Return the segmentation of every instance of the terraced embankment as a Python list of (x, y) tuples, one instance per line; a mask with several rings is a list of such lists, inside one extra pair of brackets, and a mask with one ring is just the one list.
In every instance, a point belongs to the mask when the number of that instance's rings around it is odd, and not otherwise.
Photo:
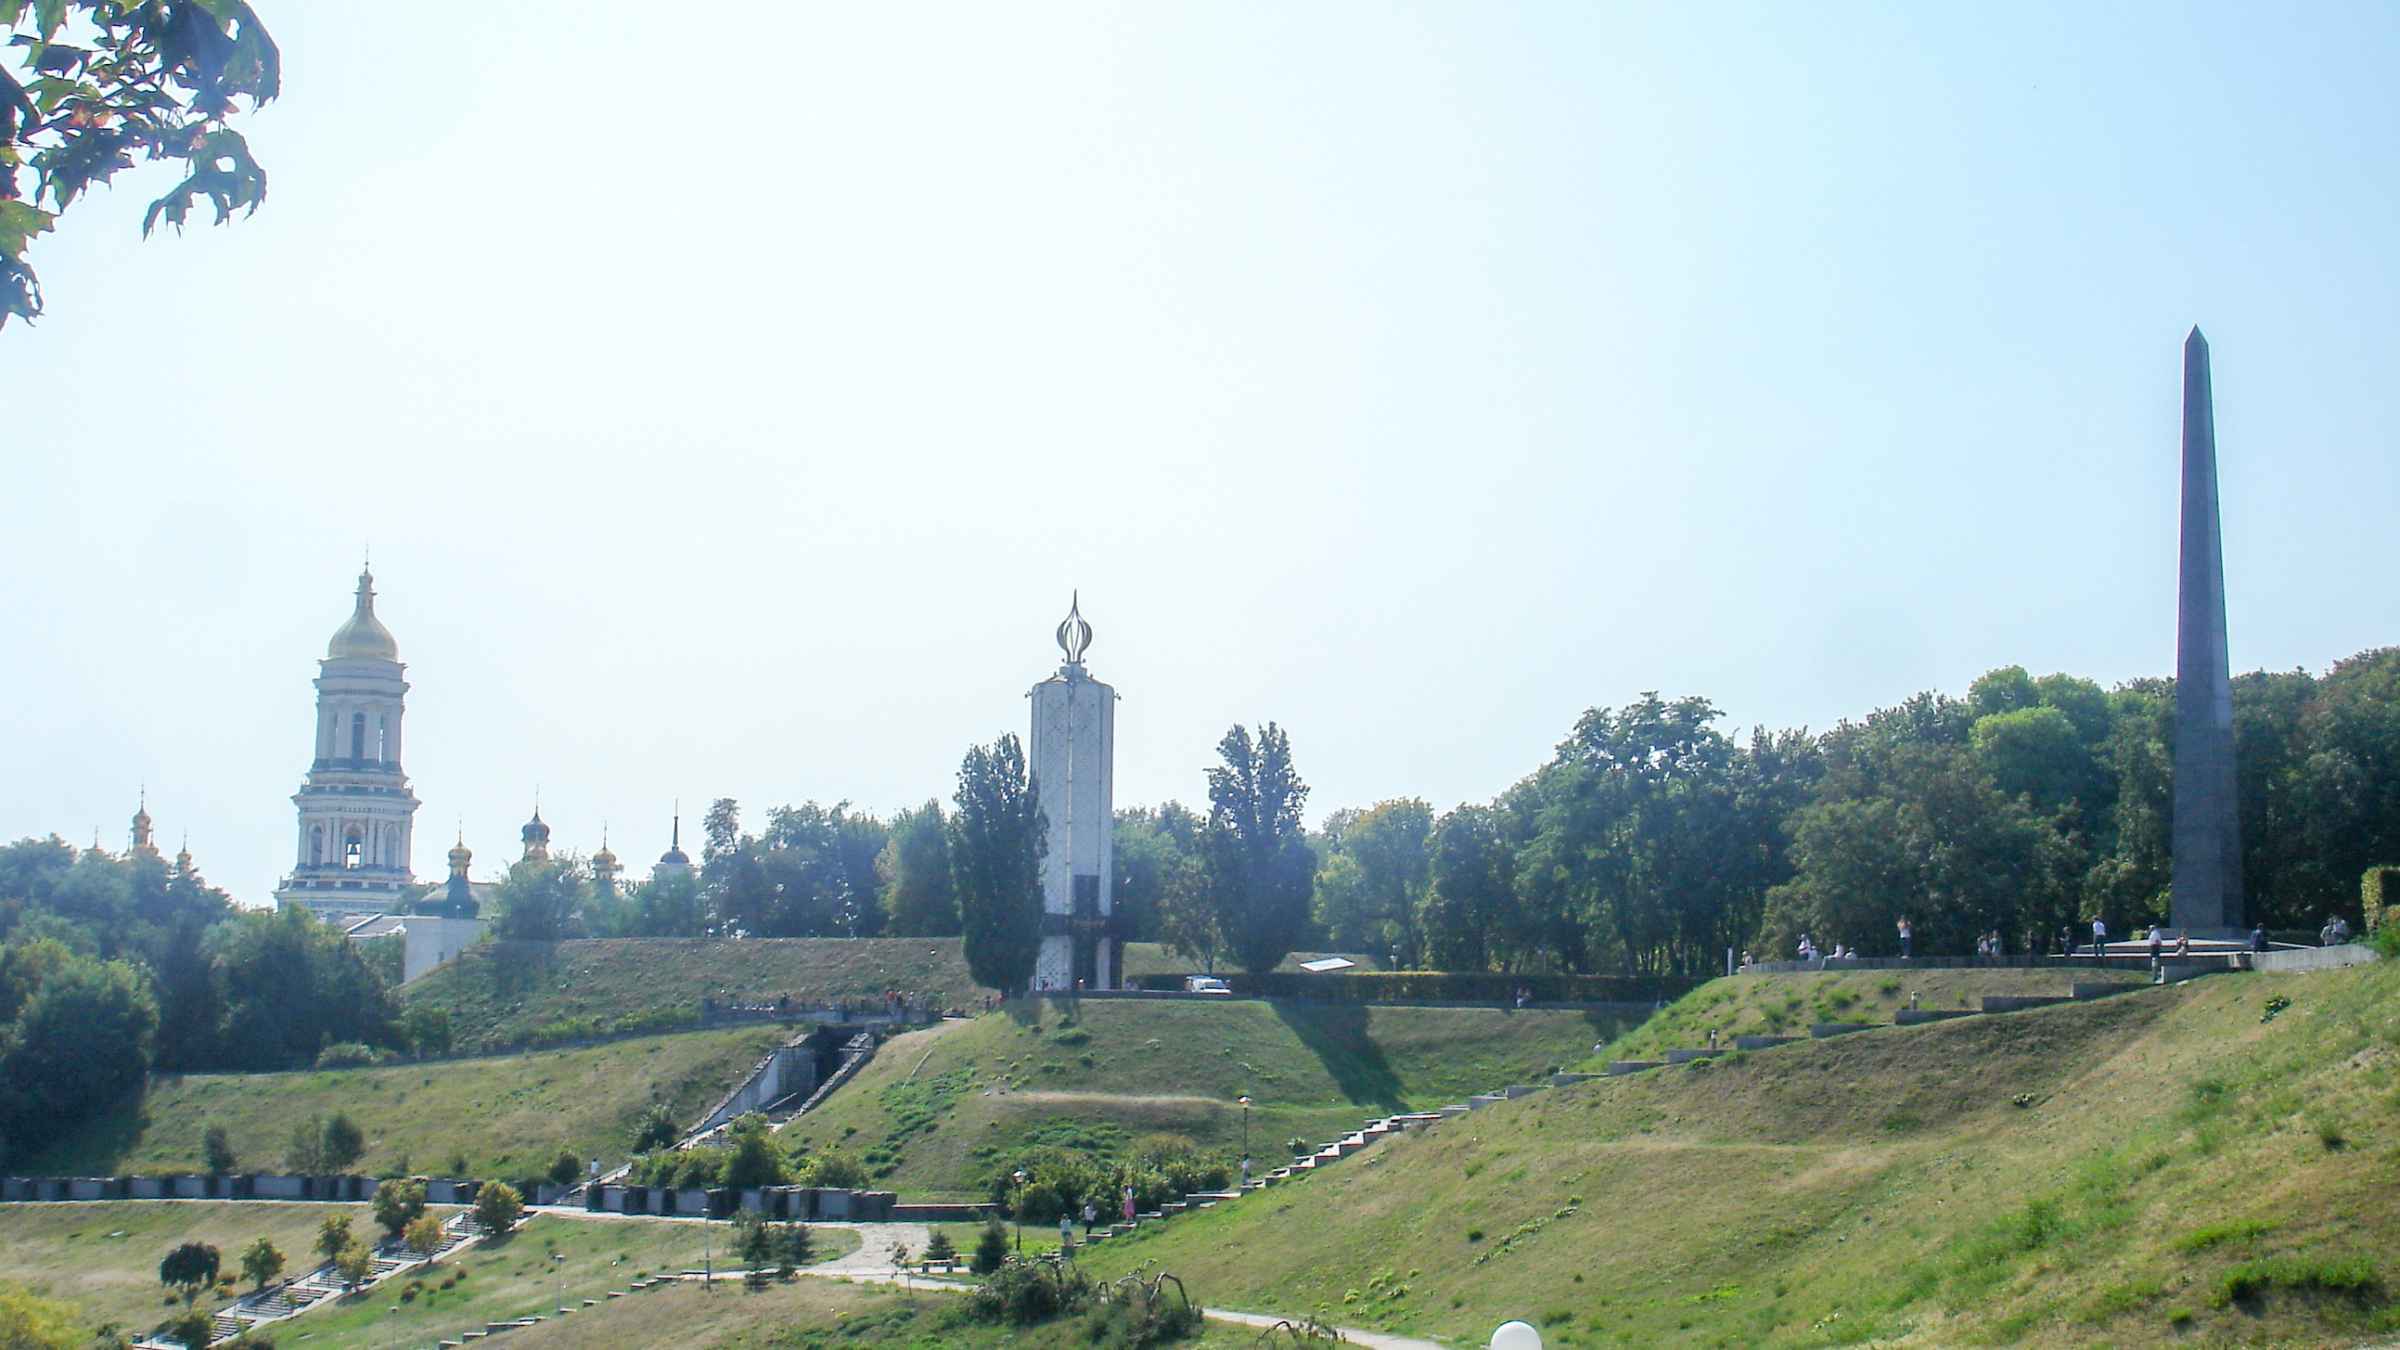
[(1220, 1306), (1309, 1310), (1355, 1324), (1470, 1338), (1510, 1316), (1538, 1320), (1551, 1345), (2005, 1344), (2338, 1343), (2400, 1330), (2390, 1256), (2400, 1249), (2400, 1209), (2387, 1202), (2400, 1173), (2400, 968), (2387, 965), (2308, 976), (2228, 975), (2093, 1002), (1810, 1042), (1545, 1092), (1382, 1143), (1350, 1162), (1107, 1244), (1088, 1258), (1098, 1272), (1162, 1266), (1196, 1282)]

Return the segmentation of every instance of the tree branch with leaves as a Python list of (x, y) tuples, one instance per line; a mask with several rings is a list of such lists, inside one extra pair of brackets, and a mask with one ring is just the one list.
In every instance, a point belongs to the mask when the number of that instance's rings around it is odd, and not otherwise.
[[(206, 199), (218, 225), (255, 211), (266, 195), (266, 178), (243, 136), (227, 123), (246, 104), (251, 111), (277, 97), (280, 86), (280, 52), (249, 4), (239, 0), (0, 0), (0, 27), (21, 59), (17, 73), (0, 63), (0, 328), (13, 316), (31, 320), (43, 313), (42, 289), (25, 253), (80, 196), (138, 162), (173, 162), (184, 177), (149, 206), (142, 225), (145, 237), (162, 221), (180, 230), (197, 204)], [(29, 197), (20, 179), (26, 168), (34, 175)]]

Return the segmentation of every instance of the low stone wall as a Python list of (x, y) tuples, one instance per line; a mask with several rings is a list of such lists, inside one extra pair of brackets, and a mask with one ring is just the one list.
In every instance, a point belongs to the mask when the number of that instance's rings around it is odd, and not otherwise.
[(1761, 1050), (1806, 1039), (1799, 1036), (1771, 1035), (1744, 1035), (1735, 1037), (1734, 1045), (1737, 1050), (1748, 1051)]
[(1811, 1037), (1821, 1039), (1871, 1030), (1874, 1024), (1842, 1022), (1814, 1024), (1809, 1028)]
[(2356, 942), (2327, 947), (2303, 948), (2244, 954), (2242, 959), (2249, 970), (2273, 973), (2290, 973), (2334, 969), (2373, 962), (2380, 958), (2373, 949)]
[(2065, 1004), (2076, 1001), (2070, 996), (2062, 995), (1987, 995), (1982, 1000), (1982, 1010), (1987, 1013), (2005, 1013)]
[(1903, 1026), (1918, 1025), (1981, 1015), (1971, 1010), (1903, 1009), (1896, 1012), (1894, 1016), (1895, 1025)]

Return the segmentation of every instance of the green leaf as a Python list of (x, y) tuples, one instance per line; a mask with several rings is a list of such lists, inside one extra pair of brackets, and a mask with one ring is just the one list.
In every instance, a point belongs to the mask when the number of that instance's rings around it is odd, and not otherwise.
[(55, 36), (64, 23), (66, 15), (67, 0), (34, 0), (37, 33), (45, 43)]
[(33, 237), (50, 230), (56, 215), (20, 200), (0, 200), (0, 256), (12, 260), (20, 259), (29, 240)]

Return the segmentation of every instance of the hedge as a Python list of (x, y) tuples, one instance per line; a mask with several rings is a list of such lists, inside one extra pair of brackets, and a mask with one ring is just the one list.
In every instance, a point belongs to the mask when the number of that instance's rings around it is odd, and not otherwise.
[[(1699, 985), (1702, 980), (1676, 977), (1533, 975), (1467, 972), (1396, 971), (1329, 974), (1233, 972), (1220, 975), (1235, 994), (1348, 1002), (1451, 1002), (1510, 1003), (1519, 988), (1530, 989), (1534, 1002), (1669, 1002)], [(1181, 991), (1184, 975), (1139, 975), (1135, 987), (1155, 991)]]
[(2388, 906), (2400, 905), (2400, 865), (2379, 865), (2367, 868), (2362, 879), (2362, 905), (2365, 930), (2371, 933), (2385, 922)]

